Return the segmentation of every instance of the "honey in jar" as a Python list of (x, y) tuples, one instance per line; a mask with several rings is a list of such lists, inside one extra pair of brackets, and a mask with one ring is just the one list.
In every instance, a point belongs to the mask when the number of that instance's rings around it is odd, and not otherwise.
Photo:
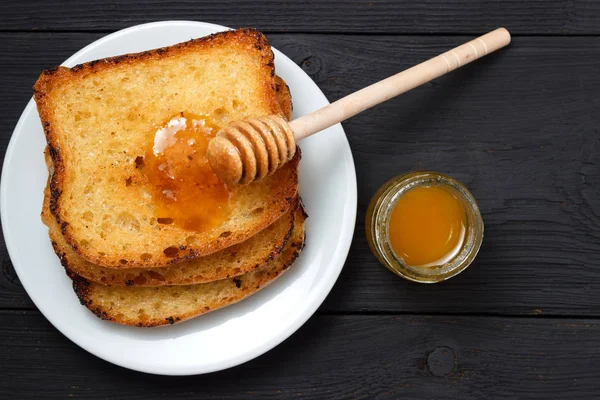
[(391, 246), (397, 256), (401, 257), (408, 266), (436, 266), (445, 264), (457, 255), (464, 241), (466, 226), (466, 216), (464, 208), (458, 198), (445, 188), (441, 187), (420, 186), (408, 191), (398, 199), (391, 213), (388, 230)]
[(455, 180), (445, 175), (432, 172), (420, 172), (403, 175), (390, 180), (380, 188), (372, 200), (367, 213), (366, 230), (370, 247), (378, 260), (393, 272), (407, 279), (418, 282), (431, 283), (442, 281), (456, 275), (466, 268), (474, 259), (480, 247), (483, 236), (483, 222), (477, 205), (473, 197), (465, 187)]

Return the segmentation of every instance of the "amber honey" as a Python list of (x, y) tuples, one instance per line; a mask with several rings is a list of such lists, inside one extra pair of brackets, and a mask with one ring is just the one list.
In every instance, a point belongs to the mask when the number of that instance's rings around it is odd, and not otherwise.
[(408, 266), (436, 266), (445, 264), (457, 255), (464, 241), (466, 226), (466, 216), (465, 211), (459, 199), (444, 187), (433, 187), (421, 186), (410, 190), (400, 197), (393, 209), (389, 220), (388, 231), (391, 246), (397, 256), (401, 257)]
[(183, 112), (169, 119), (148, 133), (144, 162), (144, 172), (153, 188), (154, 211), (159, 223), (176, 225), (185, 229), (196, 231), (204, 231), (218, 225), (226, 218), (229, 211), (229, 200), (233, 189), (221, 182), (211, 169), (206, 156), (209, 140), (216, 135), (219, 128), (206, 116)]
[(372, 199), (367, 212), (366, 225), (367, 239), (374, 254), (380, 262), (395, 273), (407, 279), (418, 282), (431, 283), (442, 281), (456, 275), (466, 268), (474, 259), (480, 247), (483, 237), (483, 223), (476, 201), (468, 190), (457, 181), (445, 175), (432, 172), (419, 172), (399, 176), (389, 181), (380, 188)]

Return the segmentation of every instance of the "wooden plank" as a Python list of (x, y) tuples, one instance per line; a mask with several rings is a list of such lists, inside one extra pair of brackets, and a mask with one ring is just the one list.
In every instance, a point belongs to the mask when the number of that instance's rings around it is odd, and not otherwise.
[[(600, 315), (600, 214), (600, 113), (600, 38), (590, 37), (569, 38), (517, 37), (509, 48), (358, 116), (345, 124), (357, 167), (359, 212), (354, 242), (342, 275), (322, 309), (326, 313), (355, 312), (537, 314), (562, 315)], [(414, 169), (432, 169), (455, 176), (472, 190), (482, 210), (486, 226), (484, 245), (474, 265), (460, 276), (439, 285), (420, 285), (401, 281), (378, 264), (368, 249), (364, 235), (364, 214), (371, 196), (383, 182), (395, 175)], [(313, 78), (331, 100), (406, 68), (462, 42), (468, 37), (378, 36), (279, 34), (268, 35), (273, 44), (287, 54)], [(0, 35), (1, 88), (0, 99), (0, 151), (5, 150), (12, 127), (30, 95), (30, 88), (42, 68), (59, 63), (99, 34), (63, 33), (4, 33)], [(0, 307), (31, 307), (26, 295), (18, 288), (0, 291)], [(11, 288), (3, 275), (0, 286)]]
[[(352, 148), (357, 169), (359, 213), (353, 246), (341, 278), (323, 308), (328, 311), (477, 312), (539, 314), (599, 314), (600, 221), (600, 115), (597, 111), (600, 104), (600, 55), (598, 38), (516, 38), (509, 48), (358, 116), (344, 124)], [(486, 226), (486, 235), (480, 255), (474, 265), (462, 275), (440, 285), (426, 286), (402, 281), (380, 266), (369, 252), (364, 233), (364, 216), (371, 197), (380, 185), (395, 175), (416, 169), (434, 170), (450, 174), (466, 184), (478, 200)], [(273, 39), (276, 45), (299, 62), (331, 99), (335, 99), (423, 60), (461, 42), (463, 38), (348, 37), (294, 36)], [(588, 54), (584, 60), (577, 54)]]
[(259, 3), (247, 0), (229, 1), (204, 1), (144, 0), (133, 3), (125, 0), (107, 2), (93, 0), (83, 3), (73, 0), (63, 1), (59, 8), (51, 2), (37, 0), (24, 2), (5, 2), (0, 5), (0, 13), (3, 17), (1, 30), (95, 30), (110, 31), (159, 20), (199, 20), (234, 27), (252, 26), (270, 32), (398, 33), (408, 34), (425, 33), (448, 34), (481, 33), (504, 25), (516, 34), (600, 34), (600, 4), (592, 0), (532, 0), (528, 1), (512, 0), (475, 1), (465, 0), (452, 0), (400, 1), (384, 0), (348, 2), (343, 0), (336, 0), (324, 2), (318, 0), (295, 2), (276, 0), (264, 0)]
[(87, 353), (73, 344), (56, 331), (36, 312), (0, 312), (0, 362), (3, 378), (0, 382), (0, 393), (11, 398), (53, 398), (84, 397), (90, 399), (113, 398), (160, 399), (200, 398), (213, 399), (267, 398), (341, 399), (346, 398), (442, 398), (463, 400), (484, 398), (585, 399), (596, 396), (600, 387), (600, 324), (599, 320), (463, 317), (459, 318), (416, 316), (315, 316), (288, 340), (265, 355), (236, 368), (204, 376), (178, 377), (149, 376), (114, 366)]

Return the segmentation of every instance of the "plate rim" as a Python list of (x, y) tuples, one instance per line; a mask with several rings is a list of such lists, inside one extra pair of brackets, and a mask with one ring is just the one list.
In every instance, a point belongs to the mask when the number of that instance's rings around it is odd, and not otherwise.
[[(151, 374), (166, 375), (196, 375), (224, 370), (247, 362), (267, 352), (282, 343), (302, 326), (314, 314), (333, 288), (342, 270), (348, 256), (356, 225), (357, 209), (357, 175), (351, 148), (342, 126), (338, 124), (343, 134), (343, 139), (349, 150), (344, 156), (347, 160), (349, 178), (346, 187), (349, 193), (344, 211), (343, 219), (347, 225), (347, 229), (341, 229), (338, 241), (342, 247), (333, 255), (329, 264), (337, 267), (329, 279), (316, 282), (313, 288), (316, 294), (307, 302), (302, 314), (280, 329), (278, 333), (269, 341), (253, 347), (248, 351), (220, 362), (220, 365), (206, 368), (200, 363), (183, 371), (175, 369), (147, 368), (122, 362), (114, 357), (110, 357), (110, 351), (105, 352), (101, 351), (102, 346), (90, 346), (72, 334), (64, 331), (53, 314), (43, 311), (35, 294), (35, 290), (26, 279), (22, 281), (17, 264), (13, 263), (14, 268), (27, 294), (40, 312), (53, 326), (57, 330), (75, 344), (91, 354), (113, 364), (129, 369)], [(158, 27), (194, 25), (221, 31), (232, 28), (212, 23), (186, 20), (168, 20), (140, 24), (125, 28), (102, 37), (85, 46), (65, 60), (61, 65), (73, 65), (73, 59), (79, 58), (84, 53), (92, 49), (129, 32)], [(31, 112), (36, 112), (33, 96), (24, 108), (12, 133), (5, 155), (0, 182), (0, 215), (6, 215), (7, 200), (9, 195), (4, 182), (15, 151), (15, 138)], [(13, 255), (19, 251), (9, 230), (7, 219), (2, 217), (1, 224), (7, 250), (12, 263)], [(291, 59), (273, 47), (274, 54), (295, 64)], [(316, 83), (307, 75), (325, 101), (329, 102)]]

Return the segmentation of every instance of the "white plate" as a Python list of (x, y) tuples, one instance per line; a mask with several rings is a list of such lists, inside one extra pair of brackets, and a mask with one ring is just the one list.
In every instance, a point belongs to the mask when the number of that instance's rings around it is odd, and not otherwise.
[[(43, 157), (45, 141), (35, 104), (30, 100), (15, 129), (6, 153), (0, 191), (2, 226), (7, 247), (13, 264), (23, 286), (37, 307), (56, 328), (78, 345), (99, 357), (120, 366), (144, 372), (169, 375), (186, 375), (206, 373), (232, 367), (257, 357), (283, 341), (300, 327), (318, 308), (332, 288), (345, 262), (353, 234), (357, 203), (356, 178), (350, 147), (340, 124), (301, 142), (303, 156), (300, 167), (300, 191), (308, 212), (306, 248), (290, 270), (270, 286), (240, 303), (174, 326), (150, 329), (127, 327), (100, 320), (79, 303), (48, 239), (46, 227), (41, 223), (40, 215), (47, 172)], [(222, 26), (197, 22), (171, 21), (140, 25), (111, 34), (89, 45), (68, 59), (63, 65), (72, 66), (95, 59), (165, 46), (227, 29)], [(276, 72), (290, 85), (294, 107), (294, 118), (327, 105), (328, 101), (316, 85), (295, 63), (275, 49)]]

